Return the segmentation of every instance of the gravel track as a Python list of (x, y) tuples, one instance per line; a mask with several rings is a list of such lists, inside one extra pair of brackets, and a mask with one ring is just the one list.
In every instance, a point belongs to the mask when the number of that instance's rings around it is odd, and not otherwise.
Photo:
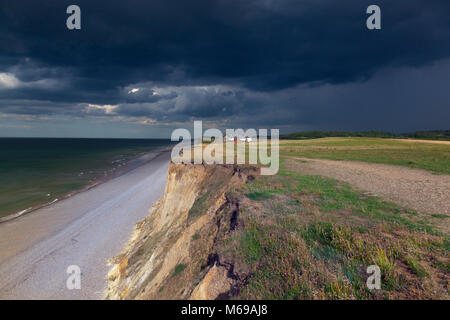
[[(429, 216), (433, 214), (450, 215), (450, 175), (437, 175), (421, 169), (416, 169), (400, 166), (360, 162), (356, 161), (341, 161), (321, 159), (313, 159), (298, 157), (288, 157), (287, 165), (292, 170), (305, 174), (319, 175), (329, 177), (349, 183), (358, 189), (365, 191), (365, 192), (416, 210)], [(440, 220), (440, 229), (448, 232), (449, 228), (449, 223), (448, 218)]]

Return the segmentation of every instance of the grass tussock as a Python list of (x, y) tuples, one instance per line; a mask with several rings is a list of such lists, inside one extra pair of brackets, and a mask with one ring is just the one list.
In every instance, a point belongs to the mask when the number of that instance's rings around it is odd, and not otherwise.
[(172, 277), (175, 277), (183, 271), (185, 270), (186, 266), (185, 264), (177, 264), (175, 268), (173, 274), (172, 272)]

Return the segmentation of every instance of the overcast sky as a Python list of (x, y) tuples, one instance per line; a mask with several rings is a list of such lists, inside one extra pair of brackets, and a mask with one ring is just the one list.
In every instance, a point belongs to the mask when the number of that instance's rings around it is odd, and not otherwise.
[[(174, 128), (192, 126), (194, 120), (203, 120), (205, 126), (223, 128), (280, 128), (282, 133), (304, 130), (382, 130), (400, 132), (435, 129), (450, 129), (450, 1), (398, 0), (394, 1), (336, 0), (151, 0), (104, 1), (50, 0), (0, 0), (0, 136), (115, 137), (168, 137)], [(366, 25), (366, 7), (375, 3), (381, 7), (381, 30), (367, 30)], [(81, 30), (68, 30), (66, 26), (66, 9), (72, 3), (81, 7)]]

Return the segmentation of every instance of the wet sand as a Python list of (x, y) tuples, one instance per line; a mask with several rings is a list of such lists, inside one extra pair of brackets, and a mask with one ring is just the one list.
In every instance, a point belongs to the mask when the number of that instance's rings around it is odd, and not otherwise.
[[(149, 208), (163, 195), (170, 158), (170, 152), (163, 152), (151, 161), (95, 187), (10, 221), (0, 224), (0, 299), (99, 299), (106, 285), (106, 275), (108, 271), (107, 260), (120, 253), (132, 232), (134, 224), (148, 215)], [(78, 265), (81, 269), (81, 289), (68, 290), (65, 284), (69, 276), (66, 272), (69, 265)]]

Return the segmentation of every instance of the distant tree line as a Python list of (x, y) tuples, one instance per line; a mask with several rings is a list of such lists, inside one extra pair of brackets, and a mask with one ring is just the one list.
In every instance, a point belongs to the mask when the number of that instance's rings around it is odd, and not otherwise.
[(312, 131), (298, 132), (284, 135), (280, 136), (280, 139), (309, 139), (329, 137), (363, 137), (386, 138), (410, 138), (417, 139), (440, 140), (450, 140), (450, 130), (434, 130), (432, 131), (418, 131), (410, 133), (401, 133), (399, 134), (381, 131), (362, 131), (356, 132), (334, 131)]

